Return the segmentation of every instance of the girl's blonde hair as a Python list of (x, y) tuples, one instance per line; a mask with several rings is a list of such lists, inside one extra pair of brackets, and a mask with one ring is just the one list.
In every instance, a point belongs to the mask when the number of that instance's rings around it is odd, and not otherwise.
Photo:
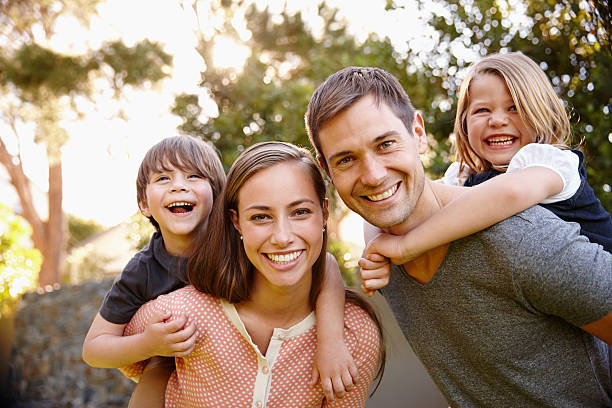
[(551, 144), (567, 148), (571, 134), (568, 114), (562, 101), (556, 94), (546, 75), (542, 70), (533, 60), (519, 52), (502, 54), (492, 54), (473, 64), (469, 70), (460, 87), (454, 130), (456, 141), (456, 160), (462, 165), (468, 165), (473, 172), (480, 172), (492, 169), (493, 165), (489, 162), (479, 157), (471, 147), (469, 143), (467, 129), (467, 116), (470, 103), (470, 86), (473, 80), (483, 75), (492, 74), (497, 75), (504, 80), (507, 86), (521, 119), (527, 127), (534, 129), (536, 134), (536, 143)]

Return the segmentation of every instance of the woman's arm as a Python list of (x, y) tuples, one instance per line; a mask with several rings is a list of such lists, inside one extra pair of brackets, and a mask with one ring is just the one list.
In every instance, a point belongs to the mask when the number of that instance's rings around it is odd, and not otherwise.
[(319, 377), (326, 397), (329, 401), (333, 401), (335, 396), (341, 397), (359, 381), (359, 373), (351, 355), (346, 347), (343, 334), (344, 328), (344, 320), (345, 290), (338, 265), (334, 257), (328, 253), (326, 261), (326, 268), (320, 293), (316, 302), (317, 330), (317, 344), (311, 384), (315, 385)]
[(381, 234), (367, 245), (364, 258), (371, 254), (379, 254), (390, 259), (392, 263), (401, 265), (432, 249), (475, 233), (524, 210), (563, 190), (563, 181), (557, 172), (543, 166), (533, 166), (524, 169), (499, 175), (477, 186), (463, 189), (464, 192), (425, 221), (403, 236), (395, 236), (388, 234)]

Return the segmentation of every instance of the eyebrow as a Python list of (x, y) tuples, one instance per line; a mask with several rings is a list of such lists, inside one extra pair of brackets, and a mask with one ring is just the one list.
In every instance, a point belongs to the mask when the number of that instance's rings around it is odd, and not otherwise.
[[(383, 133), (375, 138), (374, 139), (372, 143), (375, 144), (388, 137), (388, 136), (395, 135), (399, 134), (399, 132), (395, 130), (390, 130)], [(349, 154), (353, 152), (349, 150), (345, 150), (347, 151), (342, 151), (334, 154), (330, 156), (328, 160), (329, 162), (330, 163), (336, 159), (336, 158), (344, 156)]]
[[(312, 200), (307, 198), (303, 198), (294, 201), (289, 204), (288, 207), (292, 207), (297, 206), (304, 203), (310, 203), (314, 204), (316, 203)], [(245, 208), (244, 212), (245, 211), (254, 210), (260, 210), (265, 211), (270, 210), (271, 207), (264, 205), (260, 205), (256, 204)]]

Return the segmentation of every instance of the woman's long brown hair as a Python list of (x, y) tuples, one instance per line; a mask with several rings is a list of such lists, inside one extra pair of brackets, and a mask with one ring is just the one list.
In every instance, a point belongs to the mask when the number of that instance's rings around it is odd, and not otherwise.
[[(238, 211), (238, 194), (243, 185), (258, 172), (281, 163), (293, 162), (307, 169), (322, 208), (325, 204), (326, 192), (325, 181), (311, 154), (308, 150), (283, 142), (271, 141), (253, 145), (244, 151), (233, 164), (228, 174), (226, 183), (221, 193), (215, 202), (207, 224), (202, 224), (197, 231), (192, 247), (192, 252), (188, 262), (187, 273), (189, 283), (200, 291), (236, 304), (250, 298), (255, 271), (254, 267), (248, 258), (241, 241), (239, 232), (235, 229), (230, 216), (230, 210)], [(380, 335), (380, 350), (377, 388), (380, 383), (386, 359), (382, 325), (372, 307), (362, 298), (354, 292), (346, 291), (346, 300), (364, 309), (378, 327)], [(325, 270), (327, 241), (327, 232), (323, 230), (323, 240), (321, 252), (312, 267), (312, 281), (310, 295), (310, 303), (313, 310), (320, 291)]]

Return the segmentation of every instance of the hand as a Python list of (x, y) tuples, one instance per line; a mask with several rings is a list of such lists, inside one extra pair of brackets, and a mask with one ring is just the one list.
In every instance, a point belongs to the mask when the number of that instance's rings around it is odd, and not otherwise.
[(150, 319), (143, 334), (146, 346), (151, 356), (182, 357), (186, 356), (193, 351), (197, 337), (196, 328), (193, 322), (187, 324), (187, 318), (184, 314), (180, 314), (175, 320), (169, 320), (171, 316), (169, 312), (157, 310)]
[(346, 347), (344, 341), (331, 341), (328, 340), (319, 342), (315, 355), (315, 362), (312, 373), (311, 382), (312, 387), (320, 380), (323, 391), (328, 402), (332, 403), (336, 397), (341, 398), (355, 386), (359, 380), (359, 372), (353, 360), (352, 356)]
[(390, 273), (390, 267), (389, 260), (379, 254), (370, 254), (365, 258), (361, 258), (358, 263), (361, 268), (360, 273), (362, 282), (361, 284), (361, 288), (365, 296), (371, 297), (375, 292), (375, 291), (384, 287), (389, 283)]
[(389, 259), (390, 262), (396, 265), (402, 265), (416, 258), (424, 252), (417, 248), (415, 244), (412, 243), (416, 241), (410, 239), (410, 233), (403, 235), (394, 235), (386, 233), (380, 233), (373, 238), (366, 246), (364, 253), (364, 258), (368, 259), (370, 255), (376, 254)]

